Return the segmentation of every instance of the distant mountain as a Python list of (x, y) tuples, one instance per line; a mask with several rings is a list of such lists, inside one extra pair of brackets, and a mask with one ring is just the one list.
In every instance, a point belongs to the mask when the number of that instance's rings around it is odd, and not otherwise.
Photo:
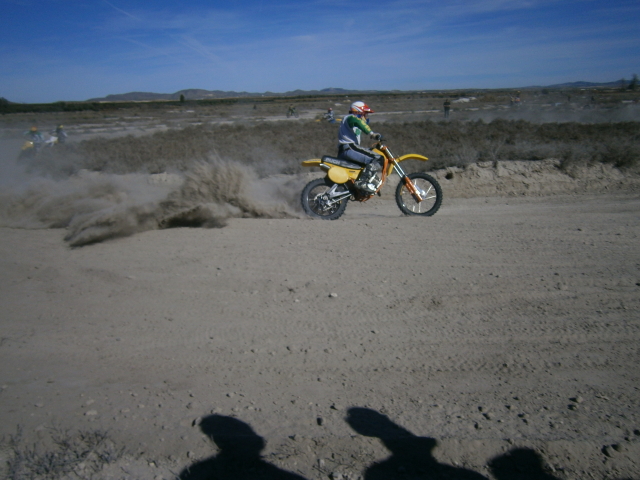
[(621, 80), (610, 82), (601, 82), (603, 83), (581, 81), (564, 83), (560, 84), (556, 84), (543, 87), (527, 87), (530, 88), (548, 88), (552, 89), (563, 88), (591, 88), (606, 87), (610, 88), (615, 87), (619, 87)]
[(186, 100), (197, 100), (217, 98), (242, 97), (249, 96), (259, 96), (259, 94), (253, 94), (246, 92), (235, 92), (211, 91), (200, 89), (186, 89), (170, 94), (166, 94), (146, 92), (131, 92), (123, 94), (112, 94), (105, 97), (88, 99), (91, 102), (119, 102), (142, 101), (177, 100), (179, 100), (183, 94)]
[(118, 102), (145, 101), (180, 100), (181, 96), (186, 100), (198, 100), (228, 98), (257, 97), (263, 96), (272, 97), (282, 97), (312, 95), (328, 95), (358, 93), (364, 93), (360, 91), (337, 88), (327, 88), (320, 90), (296, 90), (283, 93), (266, 92), (262, 93), (258, 93), (227, 91), (214, 90), (192, 89), (181, 90), (171, 94), (166, 94), (146, 92), (133, 92), (122, 94), (112, 94), (105, 97), (88, 99), (89, 102)]
[[(330, 95), (366, 94), (379, 93), (397, 93), (401, 91), (353, 90), (332, 87), (319, 90), (295, 90), (282, 93), (266, 92), (262, 93), (196, 89), (186, 89), (170, 94), (166, 94), (146, 92), (133, 92), (122, 94), (112, 94), (105, 97), (88, 99), (87, 102), (111, 102), (178, 101), (183, 95), (186, 100), (198, 100), (232, 98), (262, 97), (284, 97)], [(521, 89), (539, 89), (543, 88), (554, 89), (579, 88), (615, 88), (620, 86), (621, 80), (600, 83), (580, 81), (544, 86), (519, 87)]]

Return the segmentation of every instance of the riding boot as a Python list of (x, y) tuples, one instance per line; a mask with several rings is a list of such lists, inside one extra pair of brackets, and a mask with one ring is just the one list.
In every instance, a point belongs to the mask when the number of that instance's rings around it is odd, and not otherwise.
[(368, 193), (375, 193), (377, 186), (372, 182), (374, 179), (376, 173), (381, 170), (381, 168), (378, 162), (374, 160), (371, 163), (367, 164), (360, 174), (355, 184), (357, 188), (358, 188)]

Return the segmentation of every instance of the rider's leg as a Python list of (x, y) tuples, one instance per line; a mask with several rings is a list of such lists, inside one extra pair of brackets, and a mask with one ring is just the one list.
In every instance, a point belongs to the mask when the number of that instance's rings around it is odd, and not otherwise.
[(364, 168), (360, 174), (356, 182), (357, 187), (371, 193), (375, 192), (376, 188), (375, 184), (371, 183), (376, 173), (381, 170), (382, 158), (369, 150), (360, 147), (355, 145), (340, 145), (338, 157), (347, 160), (353, 161), (364, 166)]
[(343, 144), (339, 146), (338, 158), (349, 160), (364, 166), (371, 164), (375, 160), (378, 165), (373, 165), (377, 167), (377, 166), (382, 164), (382, 157), (369, 150), (353, 144)]

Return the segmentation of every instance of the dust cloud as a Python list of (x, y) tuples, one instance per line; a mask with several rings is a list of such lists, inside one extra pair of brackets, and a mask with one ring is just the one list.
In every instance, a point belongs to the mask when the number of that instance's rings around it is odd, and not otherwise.
[[(295, 178), (280, 176), (259, 179), (251, 167), (214, 158), (193, 161), (184, 172), (155, 174), (142, 173), (114, 174), (82, 170), (62, 179), (60, 174), (48, 175), (29, 173), (16, 159), (15, 144), (12, 148), (3, 149), (2, 164), (2, 183), (0, 187), (0, 226), (26, 229), (67, 228), (65, 239), (70, 246), (77, 247), (153, 229), (184, 226), (197, 227), (224, 227), (229, 218), (292, 218), (301, 215), (297, 206), (297, 193), (300, 189)], [(48, 172), (56, 170), (49, 165)], [(62, 158), (61, 165), (67, 164)]]
[[(6, 128), (0, 141), (0, 226), (25, 229), (66, 228), (66, 240), (70, 246), (80, 246), (153, 229), (177, 227), (223, 227), (230, 218), (303, 218), (298, 197), (309, 177), (298, 161), (335, 151), (335, 126), (327, 123), (276, 121), (276, 114), (246, 104), (243, 111), (231, 109), (203, 124), (199, 114), (172, 125), (165, 116), (139, 118), (125, 130), (120, 125), (122, 117), (107, 130), (105, 118), (75, 126), (78, 141), (60, 145), (29, 160), (19, 159), (21, 142), (19, 127)], [(604, 96), (592, 105), (586, 97), (567, 104), (563, 97), (532, 97), (517, 109), (481, 100), (453, 108), (450, 121), (441, 121), (440, 99), (413, 113), (407, 110), (410, 102), (383, 105), (374, 120), (396, 152), (418, 152), (431, 158), (427, 168), (442, 183), (446, 198), (478, 195), (481, 189), (484, 195), (590, 191), (603, 188), (604, 179), (612, 190), (629, 187), (627, 178), (632, 177), (634, 190), (638, 158), (637, 123), (640, 113), (637, 103), (614, 104)], [(422, 165), (406, 165), (409, 172), (426, 168)], [(315, 111), (309, 107), (306, 117), (311, 121)], [(271, 114), (274, 121), (261, 121)], [(481, 165), (463, 172), (468, 165)], [(395, 96), (387, 101), (400, 102)], [(535, 163), (552, 158), (553, 162)], [(486, 185), (479, 186), (486, 175)]]

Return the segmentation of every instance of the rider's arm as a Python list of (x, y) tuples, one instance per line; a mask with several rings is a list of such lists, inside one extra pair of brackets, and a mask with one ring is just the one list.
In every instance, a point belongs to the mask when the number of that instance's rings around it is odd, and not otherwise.
[(368, 134), (371, 138), (376, 140), (380, 140), (381, 135), (372, 131), (368, 124), (363, 120), (355, 116), (349, 118), (349, 126), (353, 128), (354, 127), (360, 129), (363, 133)]
[(371, 134), (371, 129), (364, 120), (363, 120), (359, 118), (354, 115), (355, 116), (349, 116), (347, 120), (349, 125), (349, 127), (353, 128), (355, 127), (359, 129), (363, 132), (367, 134)]

